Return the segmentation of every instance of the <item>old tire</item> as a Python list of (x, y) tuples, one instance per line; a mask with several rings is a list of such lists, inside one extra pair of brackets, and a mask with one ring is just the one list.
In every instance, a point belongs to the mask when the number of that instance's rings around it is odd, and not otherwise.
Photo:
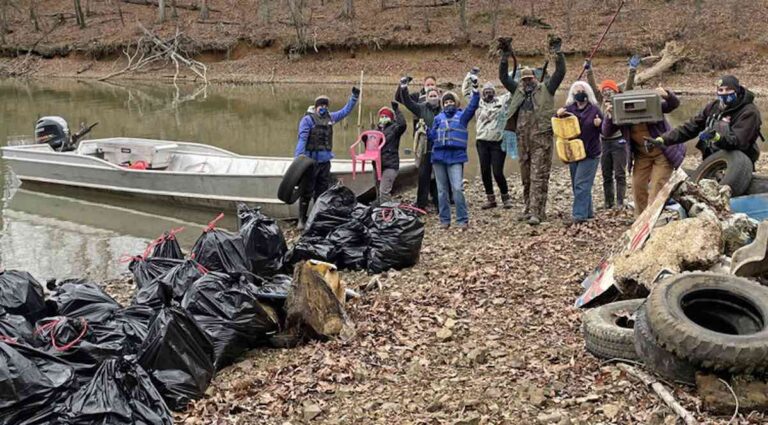
[(752, 178), (753, 164), (747, 155), (740, 151), (732, 151), (720, 150), (706, 158), (693, 174), (694, 181), (698, 182), (703, 179), (711, 179), (715, 180), (722, 185), (727, 185), (731, 187), (732, 196), (739, 196), (745, 194), (749, 188)]
[(643, 302), (642, 298), (615, 302), (591, 309), (584, 314), (582, 327), (586, 349), (597, 357), (609, 359), (616, 358), (635, 360), (637, 357), (634, 345), (633, 325), (632, 320), (620, 315), (632, 315)]
[(299, 155), (291, 164), (285, 173), (281, 182), (278, 188), (277, 196), (279, 200), (289, 205), (295, 203), (300, 197), (307, 187), (312, 181), (312, 174), (315, 164), (315, 160), (303, 155)]
[(665, 349), (659, 344), (648, 323), (647, 314), (644, 304), (638, 310), (636, 314), (634, 326), (634, 339), (635, 349), (638, 359), (645, 364), (646, 367), (660, 376), (670, 381), (681, 382), (691, 385), (695, 385), (695, 376), (696, 368), (689, 362), (676, 356), (675, 354)]
[(648, 322), (659, 343), (666, 349), (697, 366), (734, 373), (744, 372), (748, 373), (765, 371), (768, 366), (768, 288), (748, 280), (728, 275), (701, 272), (684, 274), (666, 280), (652, 290), (647, 303)]

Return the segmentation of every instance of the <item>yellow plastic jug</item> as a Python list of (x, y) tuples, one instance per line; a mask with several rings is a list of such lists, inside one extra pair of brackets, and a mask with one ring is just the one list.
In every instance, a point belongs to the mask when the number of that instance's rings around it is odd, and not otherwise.
[(558, 137), (556, 141), (556, 151), (559, 158), (562, 162), (567, 163), (579, 161), (586, 158), (586, 153), (583, 141), (580, 139), (574, 139), (568, 140)]
[(551, 120), (554, 134), (557, 138), (570, 139), (578, 137), (581, 133), (578, 118), (570, 113), (567, 117), (563, 118), (553, 117)]

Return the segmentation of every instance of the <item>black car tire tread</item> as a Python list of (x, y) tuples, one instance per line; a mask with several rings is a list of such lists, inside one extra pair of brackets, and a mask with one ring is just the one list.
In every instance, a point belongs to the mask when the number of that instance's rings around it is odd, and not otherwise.
[[(698, 272), (683, 274), (665, 281), (651, 291), (647, 304), (648, 322), (659, 343), (666, 349), (700, 367), (734, 373), (745, 372), (749, 373), (766, 371), (768, 367), (768, 327), (766, 323), (768, 316), (768, 288), (746, 279), (713, 273)], [(748, 300), (762, 317), (762, 328), (758, 332), (745, 335), (733, 335), (714, 331), (700, 326), (686, 316), (681, 307), (682, 298), (690, 293), (707, 290), (724, 291), (744, 300)]]
[(315, 164), (315, 160), (303, 155), (299, 155), (291, 164), (285, 173), (278, 188), (277, 195), (278, 199), (287, 204), (293, 204), (298, 200), (308, 184), (313, 180), (311, 174)]
[(586, 349), (597, 357), (609, 359), (616, 358), (636, 360), (637, 356), (635, 350), (633, 329), (618, 326), (615, 322), (615, 314), (621, 312), (634, 312), (644, 300), (641, 299), (631, 299), (633, 300), (619, 301), (594, 308), (586, 312), (583, 316), (582, 330), (583, 330)]
[(708, 157), (704, 160), (694, 173), (694, 181), (697, 182), (702, 179), (706, 171), (714, 164), (720, 162), (725, 162), (727, 168), (720, 184), (730, 186), (732, 196), (739, 196), (745, 194), (748, 190), (752, 181), (753, 166), (752, 162), (748, 156), (740, 151), (735, 151), (719, 150)]
[(679, 358), (673, 353), (663, 348), (658, 342), (656, 337), (651, 330), (648, 323), (646, 307), (642, 305), (636, 314), (634, 330), (634, 338), (635, 348), (638, 358), (647, 368), (665, 379), (676, 382), (682, 382), (691, 385), (695, 385), (695, 375), (696, 369), (691, 363), (684, 359)]

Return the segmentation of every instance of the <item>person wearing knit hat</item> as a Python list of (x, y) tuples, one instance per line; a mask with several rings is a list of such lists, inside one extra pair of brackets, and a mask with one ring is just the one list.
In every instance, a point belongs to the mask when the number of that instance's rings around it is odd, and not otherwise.
[(391, 108), (386, 106), (379, 109), (378, 114), (378, 121), (376, 129), (384, 134), (385, 138), (385, 143), (381, 151), (382, 175), (380, 182), (376, 181), (376, 174), (374, 173), (374, 180), (376, 184), (378, 199), (377, 200), (379, 204), (391, 201), (392, 188), (398, 174), (399, 166), (399, 152), (400, 140), (407, 128), (407, 123), (404, 116), (400, 110), (397, 102), (393, 101), (391, 104)]
[[(504, 164), (506, 157), (502, 144), (504, 130), (508, 116), (508, 111), (511, 99), (511, 93), (505, 93), (501, 96), (497, 96), (494, 84), (489, 81), (484, 84), (481, 91), (481, 96), (476, 117), (476, 144), (482, 180), (486, 196), (486, 202), (482, 205), (481, 209), (497, 208), (497, 204), (493, 185), (494, 179), (499, 189), (502, 203), (504, 208), (511, 208), (512, 204), (504, 171)], [(467, 98), (471, 97), (472, 76), (478, 77), (480, 69), (475, 68), (465, 76), (462, 86), (462, 93)]]
[(667, 146), (684, 143), (689, 140), (698, 138), (697, 148), (702, 152), (703, 160), (721, 150), (730, 151), (742, 151), (754, 164), (759, 157), (761, 151), (756, 141), (762, 137), (760, 131), (761, 123), (761, 114), (754, 101), (755, 97), (754, 93), (742, 86), (737, 78), (732, 75), (726, 75), (716, 81), (716, 99), (710, 102), (697, 114), (685, 123), (666, 133), (648, 141), (658, 145)]
[[(564, 55), (561, 49), (562, 41), (560, 37), (550, 35), (548, 41), (548, 49), (555, 62), (555, 70), (550, 77), (543, 74), (541, 82), (531, 68), (522, 69), (519, 84), (515, 79), (517, 61), (514, 56), (509, 38), (500, 38), (497, 43), (501, 58), (499, 66), (499, 77), (503, 85), (512, 95), (509, 108), (509, 115), (515, 117), (515, 128), (519, 157), (520, 173), (523, 186), (524, 210), (516, 217), (520, 221), (526, 221), (531, 225), (537, 225), (546, 220), (546, 207), (552, 161), (553, 137), (551, 119), (555, 112), (554, 97), (566, 74), (566, 64)], [(509, 59), (511, 55), (516, 65), (509, 74)]]
[(449, 198), (449, 187), (453, 195), (454, 202), (456, 206), (456, 221), (458, 229), (465, 230), (468, 226), (469, 216), (463, 188), (463, 166), (468, 160), (467, 150), (468, 140), (468, 125), (473, 118), (478, 107), (480, 99), (477, 76), (471, 80), (472, 92), (467, 108), (463, 110), (459, 108), (459, 98), (455, 93), (448, 91), (442, 97), (443, 111), (435, 117), (428, 136), (433, 142), (431, 159), (438, 187), (438, 204), (440, 224), (441, 229), (449, 229), (451, 222), (451, 206)]
[(352, 112), (360, 94), (360, 90), (356, 87), (352, 87), (350, 98), (342, 109), (331, 113), (328, 108), (330, 103), (328, 97), (323, 95), (319, 96), (315, 99), (313, 111), (305, 114), (299, 124), (297, 144), (294, 153), (294, 157), (306, 156), (316, 161), (311, 182), (307, 187), (305, 192), (301, 195), (299, 203), (299, 217), (297, 228), (303, 230), (307, 217), (310, 201), (314, 199), (327, 190), (331, 182), (331, 161), (333, 157), (333, 125), (342, 120)]
[[(602, 173), (604, 198), (604, 207), (608, 209), (615, 208), (620, 209), (624, 208), (627, 184), (627, 168), (630, 154), (627, 142), (624, 138), (620, 130), (609, 136), (600, 136), (602, 154), (600, 158), (600, 164)], [(605, 79), (597, 86), (592, 64), (590, 60), (585, 61), (584, 66), (587, 81), (594, 92), (596, 98), (601, 107), (601, 112), (604, 114), (614, 95), (623, 91), (622, 89), (633, 90), (637, 68), (640, 63), (640, 57), (636, 55), (630, 58), (626, 83), (618, 84), (615, 80)]]

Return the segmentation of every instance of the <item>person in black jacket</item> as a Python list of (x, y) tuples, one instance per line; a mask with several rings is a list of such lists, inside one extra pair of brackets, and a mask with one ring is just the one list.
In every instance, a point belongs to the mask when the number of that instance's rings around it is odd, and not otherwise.
[(754, 102), (754, 94), (741, 85), (735, 76), (728, 75), (721, 78), (717, 84), (717, 99), (707, 104), (698, 114), (682, 125), (654, 139), (656, 144), (670, 145), (679, 144), (698, 137), (698, 142), (696, 146), (702, 153), (703, 159), (720, 150), (739, 150), (746, 154), (754, 164), (759, 157), (760, 149), (756, 141), (760, 137), (761, 117), (760, 112)]
[(383, 107), (378, 111), (379, 120), (376, 129), (384, 134), (386, 142), (382, 148), (381, 152), (382, 174), (381, 180), (378, 184), (378, 200), (379, 204), (391, 201), (391, 194), (393, 185), (398, 174), (399, 166), (399, 152), (400, 140), (407, 128), (407, 124), (403, 114), (400, 112), (398, 103), (393, 101), (391, 104), (391, 108)]

